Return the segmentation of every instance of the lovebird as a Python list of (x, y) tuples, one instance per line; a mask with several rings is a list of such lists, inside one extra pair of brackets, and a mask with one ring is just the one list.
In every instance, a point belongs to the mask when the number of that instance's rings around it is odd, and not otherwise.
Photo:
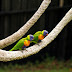
[(34, 42), (32, 43), (37, 43), (41, 41), (43, 39), (48, 35), (48, 31), (46, 30), (42, 30), (44, 31), (38, 31), (32, 36), (34, 36), (34, 40), (31, 41), (31, 43)]
[(19, 40), (15, 46), (11, 49), (9, 51), (17, 50), (21, 50), (26, 49), (26, 47), (30, 45), (30, 40), (31, 42), (34, 38), (34, 36), (30, 34), (31, 35), (29, 35), (26, 37)]

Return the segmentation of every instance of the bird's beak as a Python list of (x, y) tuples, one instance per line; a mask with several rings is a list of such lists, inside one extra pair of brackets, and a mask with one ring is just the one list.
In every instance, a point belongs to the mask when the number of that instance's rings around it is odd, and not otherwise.
[(47, 33), (46, 36), (48, 35)]

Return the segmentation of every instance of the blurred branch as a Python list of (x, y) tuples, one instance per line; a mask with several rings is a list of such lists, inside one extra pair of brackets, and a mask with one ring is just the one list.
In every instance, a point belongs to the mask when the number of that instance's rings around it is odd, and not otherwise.
[(0, 40), (0, 47), (1, 49), (15, 42), (23, 36), (34, 24), (40, 17), (44, 12), (48, 6), (50, 4), (51, 0), (43, 0), (43, 1), (39, 8), (36, 12), (31, 18), (30, 20), (26, 22), (27, 23), (16, 32), (10, 36), (7, 37), (7, 38)]
[(58, 6), (63, 7), (64, 3), (64, 0), (60, 0), (60, 5)]
[(8, 51), (0, 50), (0, 61), (9, 61), (18, 59), (25, 58), (29, 56), (37, 53), (42, 49), (45, 47), (54, 40), (57, 36), (62, 30), (72, 19), (72, 7), (66, 14), (63, 18), (57, 25), (49, 34), (48, 36), (44, 38), (41, 42), (30, 47), (25, 50), (19, 51)]

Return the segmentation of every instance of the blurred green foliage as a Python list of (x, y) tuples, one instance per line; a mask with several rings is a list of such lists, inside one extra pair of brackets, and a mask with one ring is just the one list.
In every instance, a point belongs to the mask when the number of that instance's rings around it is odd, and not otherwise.
[(55, 57), (47, 57), (47, 58), (40, 62), (39, 60), (36, 60), (35, 63), (34, 63), (30, 61), (29, 61), (25, 64), (19, 65), (21, 64), (14, 64), (14, 65), (11, 63), (10, 63), (7, 65), (1, 64), (0, 67), (0, 72), (72, 72), (72, 59), (65, 61), (55, 59)]

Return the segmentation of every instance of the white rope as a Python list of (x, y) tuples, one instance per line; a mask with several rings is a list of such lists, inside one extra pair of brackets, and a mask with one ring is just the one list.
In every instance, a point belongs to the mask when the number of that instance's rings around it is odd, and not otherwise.
[(61, 31), (68, 23), (69, 22), (72, 20), (72, 7), (66, 14), (63, 18), (57, 25), (49, 34), (49, 35), (42, 40), (43, 41), (30, 47), (25, 50), (19, 51), (8, 51), (0, 50), (0, 61), (9, 61), (18, 59), (25, 58), (29, 56), (37, 53), (42, 49), (48, 45), (48, 44), (54, 40)]
[(1, 49), (15, 42), (19, 39), (24, 35), (25, 35), (25, 34), (34, 24), (40, 17), (44, 12), (49, 5), (51, 1), (52, 0), (43, 0), (42, 4), (40, 6), (33, 16), (31, 17), (29, 21), (27, 21), (25, 25), (22, 27), (16, 32), (10, 36), (7, 37), (7, 38), (0, 40), (0, 49)]

